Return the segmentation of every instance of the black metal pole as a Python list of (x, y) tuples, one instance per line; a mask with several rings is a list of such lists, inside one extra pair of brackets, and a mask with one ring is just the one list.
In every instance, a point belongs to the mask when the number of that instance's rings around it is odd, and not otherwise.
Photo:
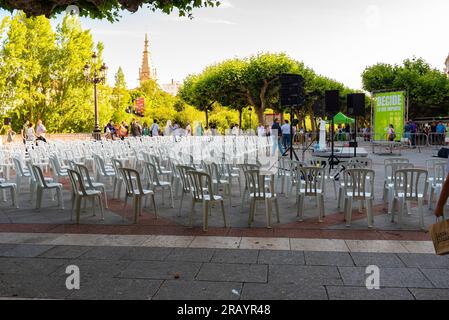
[(332, 116), (331, 125), (331, 154), (330, 169), (334, 170), (334, 155), (335, 157), (334, 150), (334, 116)]
[(354, 131), (355, 129), (354, 138), (354, 156), (356, 159), (357, 155), (357, 116), (355, 113), (355, 126)]
[(293, 160), (293, 141), (294, 137), (293, 128), (293, 121), (294, 117), (293, 112), (293, 107), (291, 107), (290, 127), (290, 159)]

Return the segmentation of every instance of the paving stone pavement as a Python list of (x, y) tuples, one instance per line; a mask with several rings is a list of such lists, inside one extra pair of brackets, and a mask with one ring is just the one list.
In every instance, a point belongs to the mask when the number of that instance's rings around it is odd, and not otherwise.
[[(200, 248), (165, 248), (110, 246), (77, 246), (26, 244), (0, 244), (0, 298), (77, 299), (174, 300), (281, 300), (374, 299), (378, 300), (409, 299), (449, 299), (449, 258), (436, 256), (431, 254), (300, 251)], [(368, 290), (365, 285), (367, 265), (377, 265), (380, 269), (380, 290)], [(66, 267), (71, 265), (79, 266), (80, 273), (80, 290), (66, 290)]]

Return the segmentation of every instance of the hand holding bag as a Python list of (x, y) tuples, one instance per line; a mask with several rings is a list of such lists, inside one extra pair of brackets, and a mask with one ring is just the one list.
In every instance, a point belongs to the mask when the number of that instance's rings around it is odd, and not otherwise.
[(437, 255), (448, 255), (449, 253), (449, 221), (443, 219), (443, 221), (442, 222), (438, 222), (438, 217), (437, 219), (437, 223), (431, 226), (430, 229), (430, 233), (435, 249)]

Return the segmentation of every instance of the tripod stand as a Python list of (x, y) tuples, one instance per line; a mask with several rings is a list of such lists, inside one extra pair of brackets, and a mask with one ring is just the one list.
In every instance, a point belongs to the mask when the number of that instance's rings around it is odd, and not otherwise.
[(290, 108), (290, 112), (291, 118), (290, 116), (291, 121), (290, 128), (290, 144), (286, 150), (284, 152), (282, 156), (282, 157), (286, 156), (290, 151), (290, 159), (293, 160), (293, 156), (295, 156), (296, 161), (299, 161), (299, 158), (294, 149), (294, 134), (293, 129), (294, 119), (293, 106), (291, 106)]

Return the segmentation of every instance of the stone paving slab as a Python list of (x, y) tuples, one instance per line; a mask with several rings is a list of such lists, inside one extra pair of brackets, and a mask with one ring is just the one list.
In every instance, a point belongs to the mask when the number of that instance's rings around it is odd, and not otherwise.
[(118, 278), (141, 279), (156, 279), (167, 280), (174, 279), (177, 277), (182, 280), (193, 280), (200, 269), (202, 264), (198, 262), (170, 261), (171, 262), (151, 261), (133, 261), (127, 268), (123, 268), (123, 271), (119, 273)]
[(356, 266), (362, 267), (366, 267), (371, 265), (375, 265), (384, 267), (397, 268), (405, 267), (405, 265), (402, 261), (397, 254), (391, 253), (371, 253), (355, 252), (351, 252), (351, 256)]
[(265, 284), (245, 283), (243, 288), (242, 299), (247, 300), (327, 300), (328, 298), (325, 287), (323, 286), (317, 286), (302, 284), (303, 285), (293, 284), (287, 284), (283, 283), (279, 284), (273, 283)]
[(24, 244), (20, 244), (16, 246), (7, 251), (2, 252), (2, 256), (7, 257), (27, 257), (31, 258), (36, 257), (40, 255), (53, 248), (53, 246), (49, 245), (34, 245)]
[(11, 274), (0, 274), (0, 296), (5, 297), (11, 297), (49, 299), (62, 299), (67, 298), (72, 292), (66, 289), (65, 282), (66, 278), (60, 278), (39, 274), (21, 274), (20, 276)]
[(368, 290), (363, 287), (331, 286), (327, 286), (326, 288), (330, 300), (414, 300), (414, 297), (407, 288), (383, 288), (379, 290)]
[(410, 289), (409, 289), (417, 301), (418, 300), (449, 300), (449, 289), (420, 289), (412, 288)]
[(187, 248), (174, 248), (166, 258), (167, 261), (176, 261), (197, 262), (210, 262), (214, 253), (214, 249)]
[(256, 264), (258, 260), (260, 250), (231, 249), (224, 249), (222, 250), (215, 250), (213, 257), (211, 262), (218, 263), (223, 263), (244, 264)]
[(250, 264), (237, 264), (215, 263), (205, 263), (202, 267), (196, 278), (197, 280), (206, 281), (213, 281), (236, 282), (246, 282), (267, 283), (268, 266), (264, 265)]
[(193, 281), (171, 280), (166, 280), (161, 286), (157, 293), (153, 298), (156, 300), (236, 300), (240, 299), (240, 294), (242, 287), (242, 283), (236, 282), (225, 282), (203, 281)]
[(424, 255), (413, 253), (401, 253), (397, 255), (404, 263), (408, 267), (425, 268), (434, 269), (445, 268), (449, 268), (449, 260), (446, 256), (428, 255)]
[(283, 251), (265, 250), (261, 250), (258, 257), (258, 263), (263, 264), (272, 264), (295, 265), (304, 265), (305, 263), (304, 252), (300, 251)]
[[(129, 261), (109, 260), (93, 260), (73, 259), (75, 260), (70, 260), (63, 264), (63, 266), (59, 268), (51, 275), (54, 276), (67, 277), (65, 272), (67, 267), (73, 265), (78, 266), (81, 274), (83, 278), (102, 279), (114, 277), (118, 276), (122, 270), (124, 270), (130, 263)], [(56, 259), (46, 259), (51, 261)]]
[(323, 266), (354, 266), (354, 263), (350, 254), (349, 253), (329, 252), (305, 252), (305, 259), (306, 265)]
[(40, 255), (38, 256), (42, 258), (67, 259), (76, 259), (88, 251), (92, 249), (92, 247), (78, 246), (55, 246), (48, 250), (46, 251)]
[(80, 290), (76, 290), (67, 298), (71, 299), (94, 300), (148, 300), (152, 298), (160, 287), (163, 281), (159, 280), (133, 279), (126, 279), (109, 278), (105, 279), (88, 279), (80, 284)]
[[(416, 268), (382, 268), (380, 270), (380, 284), (381, 288), (408, 288), (412, 287), (417, 288), (434, 288), (432, 284), (420, 270)], [(345, 286), (353, 286), (366, 287), (366, 268), (352, 267), (338, 267)]]
[(433, 285), (437, 288), (449, 289), (449, 270), (447, 269), (421, 269), (421, 270), (426, 277), (431, 281)]
[(23, 275), (31, 274), (36, 276), (49, 275), (51, 274), (64, 265), (68, 265), (69, 260), (65, 259), (55, 259), (33, 258), (22, 258), (0, 257), (0, 274), (13, 274), (22, 276)]
[(323, 266), (307, 266), (285, 265), (269, 265), (269, 278), (268, 282), (271, 284), (277, 284), (286, 283), (291, 284), (320, 286), (323, 285), (342, 285), (343, 282), (338, 270), (337, 267)]

